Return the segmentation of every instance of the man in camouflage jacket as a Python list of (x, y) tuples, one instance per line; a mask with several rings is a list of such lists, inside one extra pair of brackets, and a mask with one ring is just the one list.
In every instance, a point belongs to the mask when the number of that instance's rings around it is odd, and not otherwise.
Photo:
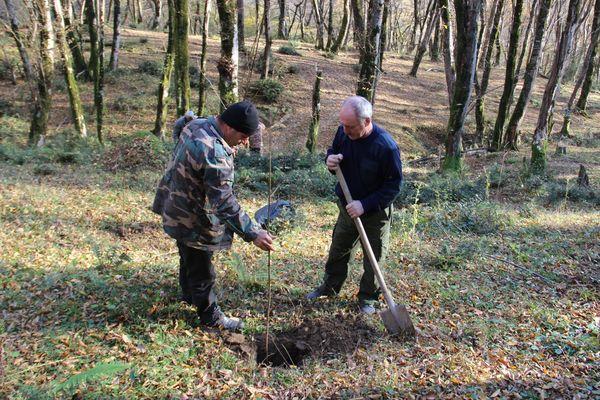
[(211, 326), (217, 326), (232, 330), (240, 329), (243, 325), (239, 319), (225, 317), (219, 307), (213, 290), (216, 274), (211, 260), (214, 251), (231, 248), (234, 232), (263, 250), (272, 250), (272, 237), (259, 227), (241, 208), (232, 191), (234, 172), (232, 147), (247, 142), (249, 137), (260, 129), (257, 109), (250, 102), (240, 102), (229, 107), (220, 116), (194, 120), (184, 127), (165, 173), (158, 186), (152, 210), (161, 215), (165, 232), (177, 241), (180, 257), (180, 284), (183, 294), (183, 300), (196, 306), (202, 323)]

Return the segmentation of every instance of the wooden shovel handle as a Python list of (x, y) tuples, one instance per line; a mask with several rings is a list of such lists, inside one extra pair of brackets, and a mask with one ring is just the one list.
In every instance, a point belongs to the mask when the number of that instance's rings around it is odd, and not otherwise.
[[(353, 218), (353, 219), (353, 220), (359, 232), (360, 238), (368, 257), (372, 267), (373, 267), (376, 277), (381, 288), (388, 307), (393, 310), (395, 309), (395, 302), (385, 283), (383, 276), (363, 226), (362, 222), (359, 217)], [(348, 204), (353, 201), (352, 197), (348, 188), (346, 181), (339, 166), (336, 170), (336, 175)]]

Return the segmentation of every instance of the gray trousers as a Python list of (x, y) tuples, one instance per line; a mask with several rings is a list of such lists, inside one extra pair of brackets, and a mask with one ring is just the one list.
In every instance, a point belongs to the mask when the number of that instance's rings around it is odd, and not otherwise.
[[(332, 240), (327, 261), (325, 267), (325, 273), (323, 287), (327, 293), (339, 293), (348, 274), (348, 265), (353, 249), (360, 239), (357, 228), (343, 206), (338, 202), (339, 213), (337, 221), (333, 231)], [(384, 262), (389, 248), (390, 229), (392, 212), (392, 205), (384, 210), (370, 213), (366, 216), (360, 216), (375, 257), (380, 265)], [(363, 248), (363, 273), (360, 283), (358, 297), (360, 301), (377, 300), (380, 294), (373, 269)]]

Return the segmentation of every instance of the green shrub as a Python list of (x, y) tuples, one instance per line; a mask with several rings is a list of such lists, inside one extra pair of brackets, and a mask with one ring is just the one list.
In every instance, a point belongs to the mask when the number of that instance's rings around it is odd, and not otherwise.
[(158, 77), (162, 76), (163, 66), (161, 62), (154, 60), (145, 60), (139, 64), (138, 68), (138, 72)]
[(111, 108), (116, 111), (121, 111), (126, 112), (143, 110), (149, 108), (148, 99), (137, 95), (129, 96), (124, 95), (116, 98), (115, 101), (111, 103)]
[(600, 205), (600, 191), (587, 187), (581, 187), (574, 181), (571, 182), (563, 181), (551, 182), (546, 184), (547, 195), (549, 202), (556, 203), (565, 201), (578, 202), (587, 202), (596, 205)]
[(427, 183), (410, 181), (404, 183), (395, 204), (399, 206), (411, 205), (416, 203), (423, 204), (429, 204), (445, 202), (458, 202), (466, 200), (481, 199), (485, 198), (485, 191), (486, 187), (485, 178), (474, 181), (470, 181), (457, 174), (439, 175), (441, 174), (431, 174)]
[(12, 103), (4, 99), (0, 99), (0, 118), (4, 117), (6, 115), (11, 115), (13, 111), (13, 108)]
[(144, 44), (148, 43), (149, 40), (147, 39), (149, 38), (143, 37), (141, 38), (140, 38), (139, 42), (140, 44)]
[(283, 85), (276, 80), (272, 79), (262, 79), (256, 81), (250, 85), (249, 91), (253, 96), (261, 99), (268, 103), (274, 103), (280, 96), (284, 89)]
[(497, 188), (505, 186), (509, 181), (509, 175), (505, 167), (501, 165), (495, 164), (489, 170), (487, 174), (489, 186), (493, 188)]
[(172, 144), (167, 141), (163, 141), (159, 138), (148, 131), (140, 131), (133, 135), (124, 137), (116, 142), (104, 152), (101, 162), (105, 169), (112, 171), (125, 170), (134, 171), (143, 168), (149, 168), (158, 170), (163, 169), (165, 165), (172, 153)]
[(49, 164), (43, 163), (44, 164), (39, 164), (35, 165), (33, 169), (33, 173), (36, 175), (45, 176), (57, 174), (58, 170), (53, 164)]
[(333, 60), (336, 58), (337, 54), (329, 51), (323, 54), (323, 55), (326, 59)]
[(288, 66), (287, 71), (290, 74), (298, 74), (300, 71), (300, 67), (297, 65), (293, 64)]
[(278, 51), (279, 53), (287, 55), (297, 56), (301, 56), (301, 55), (293, 45), (289, 44), (288, 45), (284, 45), (279, 48)]
[(356, 64), (353, 64), (352, 67), (353, 72), (358, 74), (358, 72), (359, 74), (362, 67), (360, 63)]

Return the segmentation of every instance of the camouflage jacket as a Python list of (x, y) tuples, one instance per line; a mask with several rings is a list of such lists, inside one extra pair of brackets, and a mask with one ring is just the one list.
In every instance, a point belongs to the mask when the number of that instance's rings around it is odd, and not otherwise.
[(213, 116), (207, 120), (199, 119), (190, 122), (182, 131), (172, 157), (158, 186), (152, 209), (156, 213), (162, 216), (164, 230), (171, 237), (192, 247), (210, 251), (230, 248), (234, 231), (246, 241), (255, 240), (259, 228), (241, 208), (233, 193), (234, 169), (232, 151), (222, 137)]

